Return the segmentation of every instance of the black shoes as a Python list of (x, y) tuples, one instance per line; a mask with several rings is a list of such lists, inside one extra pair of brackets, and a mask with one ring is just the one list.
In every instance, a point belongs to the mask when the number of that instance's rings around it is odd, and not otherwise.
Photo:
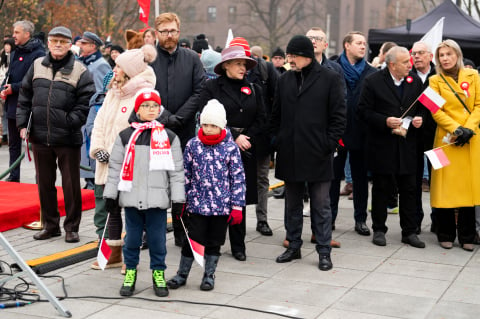
[(411, 235), (404, 237), (403, 235), (401, 242), (404, 243), (405, 243), (417, 248), (425, 248), (425, 243), (420, 240), (416, 234), (409, 234)]
[(44, 229), (43, 230), (34, 235), (33, 238), (36, 240), (44, 240), (49, 239), (52, 237), (56, 237), (61, 236), (61, 232), (60, 229), (56, 230), (57, 231), (49, 232), (48, 230)]
[(78, 232), (66, 232), (65, 238), (65, 242), (70, 243), (75, 243), (80, 241)]
[(15, 182), (19, 183), (20, 181), (20, 179), (18, 178), (14, 178), (11, 176), (10, 176), (5, 180), (8, 182)]
[(164, 270), (153, 270), (152, 273), (153, 290), (154, 290), (156, 296), (161, 297), (165, 297), (169, 295), (169, 293), (165, 279), (164, 274)]
[(386, 246), (386, 242), (385, 233), (381, 232), (374, 232), (373, 236), (373, 240), (372, 241), (375, 245), (382, 246)]
[(356, 222), (355, 225), (355, 231), (359, 234), (364, 236), (368, 236), (370, 235), (370, 231), (368, 227), (365, 222)]
[(241, 252), (235, 252), (234, 254), (233, 252), (233, 257), (237, 260), (241, 261), (245, 261), (246, 260), (246, 256), (245, 253)]
[(257, 224), (256, 231), (260, 232), (263, 236), (272, 236), (273, 234), (272, 230), (271, 229), (266, 221), (258, 221)]
[(299, 249), (288, 248), (285, 252), (276, 258), (276, 262), (278, 263), (282, 263), (289, 262), (295, 259), (301, 259), (301, 250)]
[(137, 270), (135, 269), (126, 269), (126, 273), (124, 278), (124, 282), (120, 290), (120, 295), (123, 296), (132, 296), (135, 289), (136, 280), (137, 276)]
[(323, 271), (327, 271), (331, 269), (332, 269), (333, 265), (331, 260), (330, 255), (325, 254), (321, 254), (319, 257), (319, 269)]

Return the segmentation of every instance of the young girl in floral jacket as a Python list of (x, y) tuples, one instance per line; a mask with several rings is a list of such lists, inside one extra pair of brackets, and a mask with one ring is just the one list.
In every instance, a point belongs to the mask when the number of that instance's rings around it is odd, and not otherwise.
[[(220, 254), (220, 248), (225, 242), (227, 228), (228, 224), (239, 224), (242, 219), (242, 208), (245, 204), (245, 177), (239, 148), (233, 140), (230, 131), (226, 129), (226, 113), (222, 104), (217, 100), (213, 99), (207, 103), (200, 116), (201, 127), (197, 137), (192, 138), (187, 144), (184, 153), (185, 188), (186, 200), (184, 212), (189, 214), (188, 234), (191, 239), (205, 246), (205, 268), (203, 278), (200, 286), (200, 290), (212, 290), (214, 286), (214, 275)], [(190, 245), (187, 241), (182, 248), (180, 264), (177, 274), (167, 282), (168, 288), (175, 289), (185, 284), (194, 259)]]

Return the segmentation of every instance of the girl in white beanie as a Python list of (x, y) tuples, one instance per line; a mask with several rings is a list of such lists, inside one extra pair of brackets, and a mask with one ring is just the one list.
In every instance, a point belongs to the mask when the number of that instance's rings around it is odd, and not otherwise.
[[(189, 225), (188, 232), (190, 239), (204, 246), (205, 268), (200, 290), (212, 290), (214, 286), (214, 275), (219, 258), (221, 246), (225, 243), (227, 226), (238, 224), (242, 221), (242, 209), (245, 205), (245, 177), (239, 148), (233, 139), (230, 131), (225, 128), (227, 122), (225, 109), (217, 99), (211, 99), (205, 106), (200, 116), (201, 127), (197, 137), (192, 138), (186, 145), (184, 153), (185, 183), (186, 201), (183, 214), (188, 214)], [(176, 289), (186, 284), (187, 278), (194, 260), (194, 256), (189, 242), (185, 242), (182, 248), (180, 264), (176, 275), (166, 283), (170, 289)]]
[[(117, 202), (113, 213), (106, 211), (103, 196), (104, 187), (107, 180), (109, 158), (115, 139), (121, 131), (129, 126), (128, 120), (134, 109), (135, 101), (135, 95), (139, 90), (144, 88), (153, 89), (156, 83), (156, 77), (153, 70), (148, 64), (154, 61), (156, 57), (156, 49), (150, 45), (146, 45), (140, 49), (126, 50), (115, 59), (114, 76), (109, 84), (110, 88), (100, 109), (95, 119), (91, 139), (90, 156), (96, 160), (95, 185), (95, 199), (96, 205), (94, 219), (94, 223), (97, 228), (97, 234), (101, 234), (105, 226), (108, 227), (104, 237), (108, 238), (107, 243), (112, 248), (112, 253), (105, 268), (122, 267), (122, 245), (121, 234), (123, 225), (119, 207)], [(94, 269), (101, 269), (96, 261), (90, 267)], [(108, 213), (112, 213), (109, 217), (107, 226), (106, 223)]]

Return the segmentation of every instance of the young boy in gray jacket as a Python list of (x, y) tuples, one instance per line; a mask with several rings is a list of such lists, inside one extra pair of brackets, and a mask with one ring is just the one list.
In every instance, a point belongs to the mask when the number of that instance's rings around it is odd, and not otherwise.
[(157, 296), (162, 297), (168, 296), (168, 290), (165, 280), (164, 272), (166, 268), (166, 237), (167, 209), (171, 203), (185, 203), (183, 157), (179, 139), (173, 132), (166, 128), (156, 120), (163, 110), (159, 93), (152, 89), (145, 89), (138, 92), (135, 101), (135, 108), (129, 120), (130, 127), (120, 132), (115, 142), (109, 161), (109, 171), (108, 178), (104, 191), (107, 209), (118, 200), (120, 207), (124, 207), (126, 234), (123, 250), (126, 272), (123, 284), (120, 290), (120, 296), (130, 296), (134, 293), (143, 230), (145, 225), (147, 235), (152, 273), (153, 288)]

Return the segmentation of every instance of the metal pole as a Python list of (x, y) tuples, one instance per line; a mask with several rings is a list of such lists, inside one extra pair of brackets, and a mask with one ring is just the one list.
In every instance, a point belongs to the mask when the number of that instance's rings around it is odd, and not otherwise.
[(21, 273), (17, 273), (15, 277), (3, 279), (0, 283), (8, 281), (21, 275), (22, 274), (26, 274), (38, 288), (47, 298), (51, 304), (55, 307), (60, 314), (68, 318), (72, 317), (71, 312), (66, 309), (62, 306), (57, 298), (51, 292), (32, 270), (19, 255), (5, 238), (1, 232), (0, 234), (0, 244), (14, 260), (17, 264), (23, 271)]

